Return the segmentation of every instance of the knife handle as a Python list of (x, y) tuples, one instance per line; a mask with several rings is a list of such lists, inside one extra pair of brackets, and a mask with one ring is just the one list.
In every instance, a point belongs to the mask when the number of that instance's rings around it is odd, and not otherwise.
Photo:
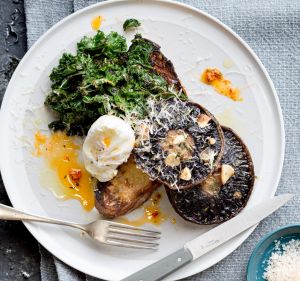
[(189, 262), (193, 259), (192, 255), (188, 249), (183, 248), (179, 250), (156, 262), (131, 275), (121, 280), (122, 281), (155, 281), (160, 280), (164, 277), (168, 275)]

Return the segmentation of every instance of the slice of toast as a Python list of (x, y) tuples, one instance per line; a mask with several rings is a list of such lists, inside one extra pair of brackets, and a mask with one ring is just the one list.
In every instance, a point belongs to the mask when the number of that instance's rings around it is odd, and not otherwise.
[[(131, 156), (127, 162), (120, 166), (117, 176), (110, 181), (105, 183), (98, 182), (95, 193), (96, 197), (96, 203), (95, 205), (97, 209), (104, 217), (113, 218), (123, 215), (139, 207), (150, 197), (152, 192), (161, 184), (155, 181), (151, 181), (148, 175), (138, 168), (135, 163), (133, 155)], [(186, 94), (184, 89), (176, 73), (172, 62), (163, 55), (160, 50), (160, 46), (150, 40), (143, 38), (139, 38), (138, 42), (132, 44), (138, 44), (143, 41), (151, 44), (152, 48), (149, 59), (155, 72), (164, 78), (170, 86), (173, 85), (177, 91)]]
[(133, 210), (141, 205), (150, 197), (152, 193), (159, 185), (158, 183), (149, 179), (148, 175), (137, 168), (133, 156), (131, 156), (127, 162), (121, 165), (116, 176), (108, 182), (98, 182), (95, 190), (96, 200), (96, 208), (104, 217), (113, 218), (123, 215)]

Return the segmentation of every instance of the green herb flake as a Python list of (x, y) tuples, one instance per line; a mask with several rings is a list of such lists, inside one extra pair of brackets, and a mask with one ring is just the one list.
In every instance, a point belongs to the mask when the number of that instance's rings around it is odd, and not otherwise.
[(124, 22), (123, 26), (123, 30), (126, 31), (130, 29), (136, 28), (140, 26), (141, 26), (140, 20), (139, 22), (137, 19), (128, 19)]

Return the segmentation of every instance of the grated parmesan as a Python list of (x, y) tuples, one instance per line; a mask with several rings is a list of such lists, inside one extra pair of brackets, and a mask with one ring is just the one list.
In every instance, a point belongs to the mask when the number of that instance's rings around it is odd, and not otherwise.
[[(174, 189), (194, 183), (198, 183), (209, 174), (210, 174), (216, 164), (222, 149), (222, 142), (221, 135), (218, 129), (218, 124), (208, 111), (199, 105), (176, 98), (165, 100), (158, 100), (148, 99), (147, 104), (148, 114), (146, 118), (141, 120), (135, 120), (134, 129), (135, 129), (137, 142), (134, 150), (137, 165), (150, 175), (153, 180), (159, 179), (167, 184)], [(188, 180), (184, 179), (180, 176), (182, 170), (187, 167), (191, 175)], [(205, 126), (200, 127), (198, 123), (198, 117), (202, 115), (207, 117)], [(212, 146), (207, 140), (208, 137), (216, 139)], [(149, 134), (145, 139), (144, 128), (146, 128)], [(203, 150), (208, 155), (203, 155)], [(201, 156), (206, 156), (203, 160)]]
[(271, 255), (271, 256), (267, 262), (267, 266), (266, 270), (263, 275), (263, 278), (269, 281), (300, 281), (300, 240), (291, 239), (288, 243), (280, 245), (280, 241), (276, 241), (275, 247), (275, 251)]

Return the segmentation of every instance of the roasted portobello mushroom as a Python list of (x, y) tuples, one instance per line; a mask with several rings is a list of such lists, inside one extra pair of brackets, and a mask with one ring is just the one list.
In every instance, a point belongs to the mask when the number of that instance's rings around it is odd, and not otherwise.
[(107, 182), (97, 182), (95, 192), (96, 199), (95, 204), (96, 209), (106, 218), (115, 218), (123, 215), (135, 209), (141, 205), (150, 197), (152, 193), (159, 185), (159, 183), (149, 179), (148, 175), (137, 168), (133, 157), (131, 156), (127, 162), (120, 166), (118, 173), (113, 179)]
[(134, 153), (137, 165), (153, 179), (158, 180), (166, 185), (171, 189), (182, 189), (189, 188), (201, 182), (214, 172), (220, 161), (223, 153), (224, 141), (223, 133), (219, 124), (213, 115), (200, 105), (187, 101), (183, 101), (177, 98), (154, 102), (150, 106), (148, 118), (142, 121), (137, 132), (137, 141)]
[(227, 127), (222, 127), (225, 139), (225, 144), (224, 153), (220, 167), (213, 175), (209, 177), (199, 185), (186, 190), (171, 190), (166, 187), (166, 191), (170, 201), (177, 213), (186, 220), (198, 224), (211, 224), (220, 223), (230, 219), (239, 213), (246, 205), (254, 185), (254, 170), (252, 160), (249, 152), (246, 146), (236, 133)]

